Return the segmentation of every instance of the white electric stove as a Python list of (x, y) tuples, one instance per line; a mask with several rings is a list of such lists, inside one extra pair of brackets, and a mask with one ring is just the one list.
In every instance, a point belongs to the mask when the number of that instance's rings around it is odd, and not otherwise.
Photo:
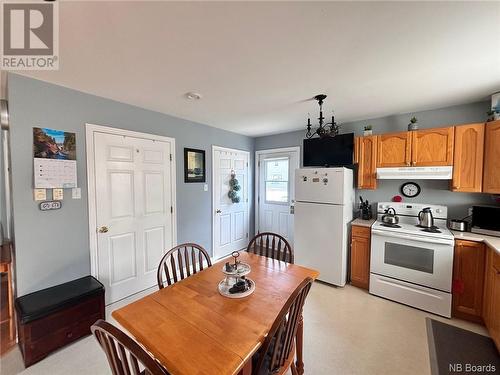
[[(411, 306), (447, 317), (451, 317), (451, 296), (454, 238), (452, 233), (446, 228), (447, 218), (447, 207), (438, 205), (385, 202), (380, 202), (377, 206), (377, 220), (372, 227), (370, 278), (370, 293), (406, 304)], [(423, 228), (418, 226), (418, 215), (421, 210), (427, 207), (431, 209), (434, 219), (434, 228)], [(382, 217), (388, 208), (393, 208), (399, 218), (399, 223), (395, 225), (389, 225), (382, 222)]]

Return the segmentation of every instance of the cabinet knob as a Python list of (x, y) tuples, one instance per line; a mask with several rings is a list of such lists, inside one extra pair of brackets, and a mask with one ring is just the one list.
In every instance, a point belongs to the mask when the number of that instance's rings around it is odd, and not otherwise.
[(101, 226), (98, 231), (100, 232), (98, 233), (107, 233), (109, 229), (108, 228), (107, 226)]
[(218, 210), (217, 208), (216, 213), (221, 213), (222, 212), (219, 208)]

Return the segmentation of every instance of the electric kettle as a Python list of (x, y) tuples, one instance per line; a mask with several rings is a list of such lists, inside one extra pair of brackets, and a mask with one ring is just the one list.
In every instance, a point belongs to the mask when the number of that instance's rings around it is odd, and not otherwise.
[(434, 220), (430, 206), (426, 208), (424, 208), (419, 212), (418, 216), (419, 222), (419, 226), (426, 228), (430, 228), (434, 227)]

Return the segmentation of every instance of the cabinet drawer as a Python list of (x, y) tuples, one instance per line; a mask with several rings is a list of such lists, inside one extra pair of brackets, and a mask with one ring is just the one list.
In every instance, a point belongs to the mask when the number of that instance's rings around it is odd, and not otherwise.
[(27, 365), (32, 364), (43, 358), (55, 350), (78, 339), (91, 333), (90, 328), (93, 323), (102, 317), (100, 313), (97, 313), (85, 318), (84, 320), (78, 321), (67, 327), (54, 331), (47, 335), (37, 340), (24, 343), (26, 347), (25, 350), (25, 355), (28, 354), (29, 358)]
[(30, 331), (30, 340), (33, 341), (60, 329), (63, 329), (70, 326), (76, 322), (83, 320), (92, 315), (100, 313), (103, 296), (99, 295), (90, 298), (76, 305), (32, 322), (27, 323), (27, 327)]
[(371, 229), (370, 227), (366, 227), (353, 225), (352, 228), (352, 235), (353, 237), (357, 237), (370, 238), (371, 233)]

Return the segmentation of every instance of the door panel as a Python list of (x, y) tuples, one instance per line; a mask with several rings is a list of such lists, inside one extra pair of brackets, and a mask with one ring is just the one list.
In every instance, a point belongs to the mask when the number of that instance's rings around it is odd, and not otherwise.
[[(402, 167), (410, 165), (411, 157), (411, 133), (406, 131), (402, 132), (383, 134), (378, 136), (378, 141), (377, 152), (378, 154), (377, 167)], [(361, 158), (361, 153), (359, 157)]]
[(258, 214), (256, 228), (256, 232), (272, 232), (282, 235), (293, 247), (293, 234), (294, 216), (291, 212), (295, 197), (295, 170), (299, 168), (299, 150), (283, 152), (270, 150), (267, 152), (258, 154), (258, 171), (259, 179), (257, 196)]
[(455, 128), (454, 155), (453, 177), (452, 184), (452, 190), (460, 192), (482, 192), (483, 165), (484, 145), (484, 123), (472, 124), (457, 126)]
[(161, 256), (173, 245), (172, 198), (171, 163), (170, 158), (171, 146), (169, 142), (95, 132), (94, 137), (95, 171), (96, 210), (97, 227), (102, 229), (97, 233), (97, 276), (106, 288), (106, 303), (108, 304), (153, 286), (156, 284), (156, 269)]
[(126, 233), (110, 237), (109, 241), (111, 253), (110, 259), (111, 259), (110, 267), (111, 281), (111, 285), (113, 285), (136, 277), (136, 254), (135, 237), (134, 233)]
[(370, 189), (372, 190), (377, 188), (377, 181), (376, 177), (378, 136), (369, 136), (365, 137), (358, 137), (357, 143), (358, 173), (358, 189)]
[(483, 192), (496, 194), (500, 194), (500, 147), (497, 145), (500, 145), (500, 120), (498, 121), (490, 122), (485, 125), (486, 130), (485, 133), (485, 143), (484, 166), (483, 188)]
[[(233, 251), (242, 249), (247, 246), (249, 233), (248, 212), (248, 152), (233, 150), (224, 150), (214, 149), (213, 155), (214, 191), (214, 245), (213, 254), (215, 258), (219, 258), (229, 254)], [(230, 181), (233, 172), (241, 188), (237, 193), (240, 201), (234, 204), (228, 196), (230, 189)]]
[(448, 166), (453, 164), (454, 129), (454, 127), (448, 127), (444, 128), (437, 128), (421, 130), (410, 132), (412, 135), (412, 166)]

